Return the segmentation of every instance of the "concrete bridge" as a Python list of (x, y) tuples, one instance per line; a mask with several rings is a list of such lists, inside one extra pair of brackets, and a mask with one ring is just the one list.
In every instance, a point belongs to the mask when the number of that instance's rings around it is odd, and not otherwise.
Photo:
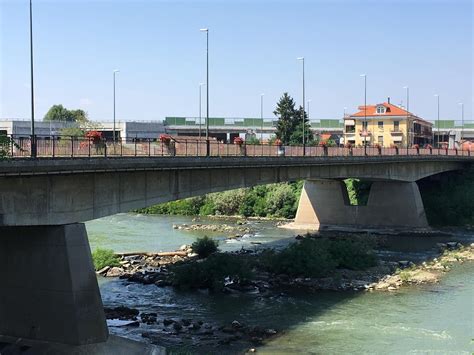
[[(85, 228), (82, 222), (163, 202), (231, 189), (285, 181), (306, 180), (295, 222), (304, 228), (331, 225), (428, 227), (416, 181), (435, 174), (462, 169), (473, 162), (472, 156), (445, 155), (383, 156), (258, 157), (184, 157), (15, 159), (0, 161), (0, 274), (2, 281), (2, 291), (0, 295), (0, 334), (18, 337), (74, 344), (82, 344), (106, 341), (108, 334)], [(350, 177), (373, 181), (367, 206), (351, 206), (342, 179)]]

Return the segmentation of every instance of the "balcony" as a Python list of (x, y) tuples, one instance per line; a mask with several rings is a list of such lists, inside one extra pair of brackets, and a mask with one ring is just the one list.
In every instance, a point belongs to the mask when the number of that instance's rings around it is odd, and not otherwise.
[(372, 135), (372, 132), (369, 130), (359, 130), (359, 135), (362, 137), (367, 137)]
[(402, 135), (405, 133), (402, 130), (398, 129), (391, 129), (390, 131), (392, 135)]

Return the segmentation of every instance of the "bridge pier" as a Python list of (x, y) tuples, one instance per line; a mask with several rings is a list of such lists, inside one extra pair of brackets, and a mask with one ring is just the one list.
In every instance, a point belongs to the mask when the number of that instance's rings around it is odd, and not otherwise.
[(78, 345), (105, 342), (109, 336), (97, 281), (93, 266), (86, 230), (83, 223), (54, 226), (0, 226), (0, 335)]
[(329, 227), (342, 226), (346, 227), (405, 228), (425, 228), (429, 227), (420, 193), (416, 182), (376, 181), (372, 183), (367, 204), (366, 206), (354, 206), (350, 204), (346, 187), (343, 181), (337, 180), (306, 180), (301, 195), (295, 220), (294, 227), (306, 229), (318, 229), (322, 227)]

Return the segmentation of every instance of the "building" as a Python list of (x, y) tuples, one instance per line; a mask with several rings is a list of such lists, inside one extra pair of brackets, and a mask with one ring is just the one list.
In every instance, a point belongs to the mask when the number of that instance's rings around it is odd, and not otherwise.
[(433, 140), (433, 124), (396, 105), (390, 103), (390, 99), (386, 102), (374, 105), (360, 106), (358, 112), (344, 118), (344, 143), (362, 147), (365, 144), (371, 146), (378, 144), (383, 147), (391, 147), (395, 146), (402, 147), (411, 146), (417, 143), (420, 147), (428, 144), (432, 144)]

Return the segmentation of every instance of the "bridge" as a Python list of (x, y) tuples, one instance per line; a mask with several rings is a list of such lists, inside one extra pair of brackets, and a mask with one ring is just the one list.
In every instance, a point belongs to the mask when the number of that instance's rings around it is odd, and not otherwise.
[[(84, 223), (89, 220), (173, 200), (231, 189), (285, 181), (306, 180), (294, 223), (303, 228), (332, 225), (424, 228), (428, 226), (416, 181), (429, 176), (464, 168), (474, 160), (470, 152), (432, 149), (410, 149), (403, 153), (397, 149), (382, 149), (309, 147), (273, 147), (222, 145), (210, 149), (212, 156), (202, 156), (201, 147), (186, 142), (186, 146), (151, 147), (150, 141), (145, 154), (124, 154), (131, 147), (101, 146), (71, 146), (71, 152), (56, 149), (49, 143), (48, 149), (38, 149), (40, 157), (36, 159), (27, 158), (24, 150), (12, 151), (12, 159), (0, 160), (0, 271), (3, 285), (0, 295), (0, 334), (10, 336), (73, 344), (82, 344), (106, 341), (108, 333)], [(347, 192), (342, 182), (344, 178), (357, 178), (373, 181), (367, 206), (351, 206), (348, 201)]]

